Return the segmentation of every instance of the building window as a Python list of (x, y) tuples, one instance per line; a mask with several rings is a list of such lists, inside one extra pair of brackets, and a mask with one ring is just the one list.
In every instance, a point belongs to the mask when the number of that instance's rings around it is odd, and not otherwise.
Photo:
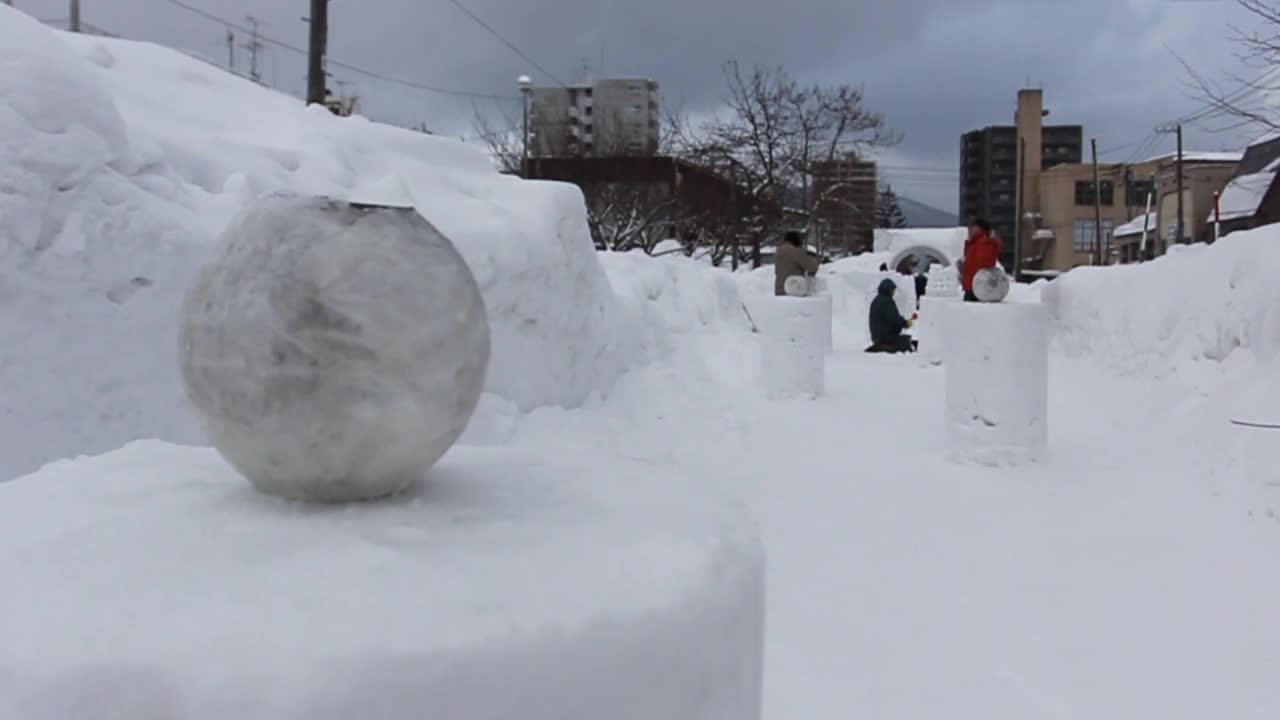
[(1156, 189), (1154, 180), (1132, 180), (1129, 186), (1129, 196), (1126, 204), (1133, 206), (1144, 206), (1147, 200), (1148, 193), (1150, 193), (1154, 203)]
[[(1080, 206), (1091, 206), (1095, 204), (1094, 182), (1090, 181), (1076, 181), (1075, 186), (1075, 205)], [(1101, 205), (1111, 207), (1114, 202), (1114, 182), (1104, 179), (1100, 184), (1101, 188)]]
[[(1094, 220), (1076, 219), (1074, 225), (1073, 250), (1078, 253), (1091, 253), (1095, 251), (1096, 225)], [(1104, 248), (1112, 245), (1113, 221), (1105, 218), (1102, 222), (1102, 240)]]

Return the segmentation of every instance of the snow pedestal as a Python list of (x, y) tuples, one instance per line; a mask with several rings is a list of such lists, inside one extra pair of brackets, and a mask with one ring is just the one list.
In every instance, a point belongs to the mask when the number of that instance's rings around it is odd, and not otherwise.
[(927, 294), (920, 299), (919, 317), (912, 330), (912, 335), (920, 341), (919, 352), (922, 359), (929, 364), (937, 365), (942, 363), (944, 354), (943, 343), (943, 329), (945, 309), (960, 302), (959, 298), (949, 297), (934, 297)]
[(823, 354), (830, 354), (833, 350), (833, 298), (827, 290), (825, 280), (814, 284), (813, 294), (802, 297), (763, 295), (749, 295), (743, 299), (756, 330), (763, 336), (778, 337), (797, 337), (802, 335), (808, 341), (817, 341)]
[(695, 491), (687, 481), (626, 460), (605, 468), (576, 456), (456, 447), (419, 487), (398, 498), (353, 506), (305, 505), (257, 494), (212, 450), (142, 441), (102, 456), (55, 463), (28, 477), (0, 484), (0, 578), (0, 717), (45, 720), (87, 717), (137, 720), (314, 719), (562, 720), (566, 718), (756, 720), (760, 715), (763, 635), (763, 550), (746, 511)]
[(756, 297), (748, 300), (758, 333), (761, 351), (760, 378), (767, 397), (778, 399), (794, 396), (817, 396), (825, 391), (825, 357), (830, 347), (832, 302), (829, 295), (805, 297)]
[(1016, 464), (1040, 459), (1046, 450), (1048, 426), (1048, 356), (1049, 334), (1046, 310), (1039, 304), (985, 303), (948, 303), (942, 311), (942, 343), (945, 355), (946, 397), (945, 419), (948, 451), (952, 459), (991, 465)]

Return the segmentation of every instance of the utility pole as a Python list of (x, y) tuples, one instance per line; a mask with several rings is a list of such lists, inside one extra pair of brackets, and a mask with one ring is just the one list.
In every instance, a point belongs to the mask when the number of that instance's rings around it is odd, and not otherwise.
[(243, 46), (250, 51), (250, 77), (255, 83), (260, 81), (260, 76), (258, 64), (258, 52), (262, 45), (259, 39), (259, 34), (258, 29), (261, 21), (253, 16), (247, 16), (246, 19), (250, 24), (252, 29), (251, 39)]
[(307, 92), (307, 104), (323, 104), (326, 99), (325, 57), (327, 50), (328, 18), (328, 0), (310, 0)]
[(69, 19), (69, 28), (71, 32), (77, 33), (81, 32), (81, 5), (80, 0), (70, 0)]
[(1099, 169), (1097, 155), (1097, 144), (1096, 139), (1091, 139), (1093, 174), (1094, 180), (1093, 185), (1095, 213), (1095, 250), (1096, 264), (1103, 265), (1101, 205), (1101, 190)]
[(1022, 136), (1019, 140), (1019, 150), (1018, 173), (1015, 204), (1015, 211), (1018, 215), (1015, 219), (1014, 260), (1012, 275), (1013, 281), (1017, 282), (1022, 273), (1024, 234), (1026, 230), (1024, 226), (1024, 215), (1029, 214), (1024, 212), (1023, 206), (1025, 194), (1026, 138)]
[(1183, 184), (1184, 180), (1183, 161), (1183, 142), (1182, 125), (1179, 123), (1157, 127), (1154, 131), (1160, 134), (1176, 134), (1177, 151), (1176, 160), (1176, 181), (1177, 203), (1176, 237), (1174, 242), (1181, 243), (1185, 242), (1184, 221), (1184, 191)]
[(1184, 196), (1183, 179), (1184, 175), (1183, 164), (1183, 142), (1182, 125), (1178, 124), (1176, 130), (1177, 152), (1176, 170), (1177, 174), (1176, 184), (1177, 200), (1177, 242), (1182, 243), (1186, 242), (1184, 227)]
[(228, 29), (226, 33), (226, 43), (228, 51), (228, 68), (234, 73), (236, 69), (235, 58), (235, 50), (236, 44), (234, 32), (232, 30)]

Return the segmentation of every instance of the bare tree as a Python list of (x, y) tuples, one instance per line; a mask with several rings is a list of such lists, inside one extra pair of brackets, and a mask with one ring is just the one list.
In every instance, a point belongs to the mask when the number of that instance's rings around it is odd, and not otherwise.
[(902, 209), (897, 195), (890, 185), (886, 184), (878, 190), (876, 216), (876, 228), (906, 228), (906, 217)]
[(473, 115), (472, 128), (478, 139), (485, 144), (495, 164), (500, 172), (518, 175), (523, 174), (522, 163), (524, 152), (520, 126), (510, 122), (500, 125), (495, 124), (477, 107), (473, 107)]
[(1237, 57), (1245, 67), (1253, 70), (1252, 76), (1228, 74), (1225, 82), (1218, 82), (1201, 75), (1188, 61), (1178, 58), (1190, 79), (1189, 84), (1205, 107), (1180, 120), (1214, 132), (1224, 132), (1247, 126), (1253, 126), (1280, 132), (1280, 117), (1275, 108), (1275, 95), (1280, 89), (1280, 3), (1275, 0), (1234, 0), (1259, 21), (1253, 30), (1232, 26), (1233, 38), (1240, 49)]
[(882, 115), (865, 108), (863, 89), (852, 85), (802, 85), (780, 68), (757, 66), (747, 72), (734, 60), (723, 66), (727, 86), (726, 115), (694, 127), (688, 122), (675, 124), (675, 141), (680, 153), (694, 162), (715, 169), (741, 189), (748, 210), (734, 233), (750, 247), (753, 264), (760, 265), (760, 249), (765, 239), (777, 235), (782, 225), (801, 223), (806, 232), (813, 223), (817, 209), (841, 189), (836, 183), (815, 195), (813, 190), (815, 164), (894, 145), (901, 137), (888, 129)]

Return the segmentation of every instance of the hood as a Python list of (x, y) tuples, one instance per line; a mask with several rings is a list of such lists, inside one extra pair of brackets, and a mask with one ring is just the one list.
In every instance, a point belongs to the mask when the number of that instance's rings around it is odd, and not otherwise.
[(889, 278), (884, 278), (878, 286), (878, 293), (881, 295), (893, 295), (897, 287), (895, 282)]

